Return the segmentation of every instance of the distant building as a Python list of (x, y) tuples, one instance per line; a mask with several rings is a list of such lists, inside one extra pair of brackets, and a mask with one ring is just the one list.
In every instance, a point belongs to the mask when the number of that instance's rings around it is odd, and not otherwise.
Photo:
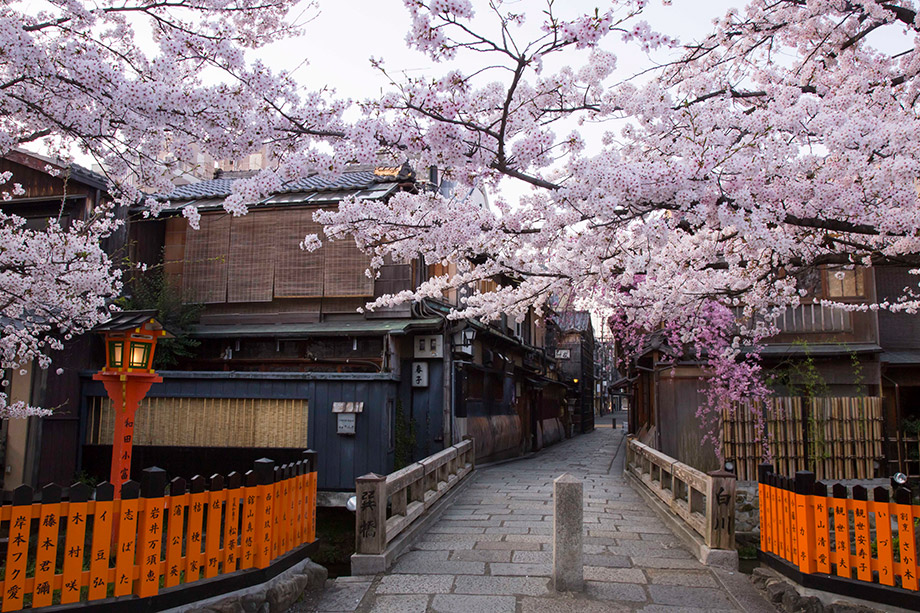
[(577, 434), (589, 432), (594, 429), (595, 403), (595, 341), (590, 312), (565, 310), (555, 315), (548, 345), (558, 364), (559, 376), (567, 387), (568, 392), (566, 396), (571, 432)]

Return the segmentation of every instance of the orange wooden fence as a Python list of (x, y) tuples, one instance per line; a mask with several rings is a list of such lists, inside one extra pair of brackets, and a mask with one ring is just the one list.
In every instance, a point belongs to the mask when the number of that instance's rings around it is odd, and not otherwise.
[(912, 505), (910, 489), (900, 488), (895, 492), (895, 502), (890, 501), (889, 487), (875, 487), (871, 501), (865, 486), (853, 486), (851, 497), (847, 487), (835, 483), (829, 496), (827, 485), (816, 481), (813, 472), (799, 471), (794, 480), (774, 474), (771, 465), (761, 465), (759, 479), (761, 550), (786, 561), (806, 575), (822, 574), (915, 592), (919, 590), (916, 533), (920, 518), (920, 505)]
[(174, 479), (167, 486), (165, 470), (157, 468), (144, 469), (142, 483), (129, 481), (123, 485), (120, 500), (114, 500), (114, 485), (105, 482), (96, 487), (94, 495), (90, 487), (79, 483), (69, 488), (68, 500), (62, 502), (62, 488), (52, 483), (41, 490), (38, 503), (31, 487), (23, 486), (14, 491), (12, 504), (0, 507), (0, 533), (9, 535), (2, 584), (2, 612), (130, 595), (145, 597), (157, 595), (160, 590), (251, 568), (265, 568), (276, 558), (315, 540), (316, 479), (314, 452), (307, 451), (301, 461), (276, 467), (268, 458), (256, 461), (253, 470), (210, 478)]

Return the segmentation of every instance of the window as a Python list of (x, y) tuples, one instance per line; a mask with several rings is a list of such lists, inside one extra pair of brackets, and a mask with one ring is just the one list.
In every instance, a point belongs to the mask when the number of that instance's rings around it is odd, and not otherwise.
[(832, 298), (862, 298), (866, 296), (865, 291), (864, 274), (862, 269), (825, 269), (825, 275), (827, 292), (825, 297)]

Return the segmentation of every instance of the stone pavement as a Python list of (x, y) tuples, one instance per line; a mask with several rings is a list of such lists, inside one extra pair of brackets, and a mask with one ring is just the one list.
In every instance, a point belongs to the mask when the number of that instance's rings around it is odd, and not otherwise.
[[(698, 563), (624, 479), (622, 474), (625, 440), (622, 428), (611, 429), (608, 415), (594, 432), (567, 440), (528, 458), (476, 470), (472, 481), (436, 523), (387, 573), (371, 578), (339, 578), (311, 600), (297, 604), (289, 613), (322, 612), (350, 612), (409, 613), (429, 611), (465, 613), (609, 612), (622, 611), (661, 612), (746, 611), (752, 613), (776, 611), (756, 591), (744, 575), (709, 568)], [(577, 594), (558, 594), (552, 590), (552, 481), (565, 471), (584, 480), (585, 592)]]

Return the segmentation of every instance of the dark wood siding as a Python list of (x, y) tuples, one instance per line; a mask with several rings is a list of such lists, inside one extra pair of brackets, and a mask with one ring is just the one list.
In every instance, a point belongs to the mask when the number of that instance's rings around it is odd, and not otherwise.
[(679, 376), (672, 377), (668, 371), (658, 373), (657, 397), (659, 404), (660, 426), (658, 430), (660, 435), (660, 451), (680, 461), (701, 470), (713, 470), (719, 466), (712, 445), (703, 445), (701, 441), (703, 433), (696, 415), (696, 409), (706, 401), (700, 390), (705, 384), (696, 376), (683, 377)]

